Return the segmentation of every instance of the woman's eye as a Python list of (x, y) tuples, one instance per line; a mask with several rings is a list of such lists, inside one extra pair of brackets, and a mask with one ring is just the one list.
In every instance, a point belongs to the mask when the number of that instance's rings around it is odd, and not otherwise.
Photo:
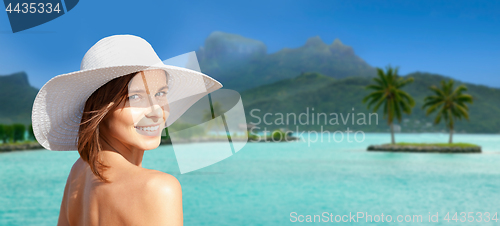
[(136, 94), (129, 96), (129, 100), (136, 100), (140, 98), (140, 96)]
[(154, 95), (157, 97), (162, 97), (166, 95), (166, 92), (162, 91), (163, 92), (159, 92)]

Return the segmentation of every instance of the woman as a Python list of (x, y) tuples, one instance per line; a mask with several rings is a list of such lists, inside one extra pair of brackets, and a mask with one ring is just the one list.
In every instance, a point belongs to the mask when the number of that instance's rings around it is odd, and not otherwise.
[(165, 127), (170, 125), (184, 113), (189, 107), (206, 94), (222, 87), (220, 83), (208, 76), (195, 71), (163, 64), (149, 44), (144, 39), (130, 35), (117, 35), (102, 39), (89, 49), (82, 61), (80, 71), (57, 76), (45, 84), (39, 92), (34, 103), (32, 115), (34, 133), (38, 141), (48, 150), (78, 150), (80, 157), (73, 166), (67, 180), (60, 211), (58, 225), (183, 225), (181, 186), (175, 177), (159, 171), (142, 168), (143, 151), (157, 148), (160, 143), (161, 133)]

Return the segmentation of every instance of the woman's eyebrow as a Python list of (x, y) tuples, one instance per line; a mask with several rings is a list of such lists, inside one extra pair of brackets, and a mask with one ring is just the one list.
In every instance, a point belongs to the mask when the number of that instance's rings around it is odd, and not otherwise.
[(129, 93), (145, 93), (145, 90), (143, 89), (137, 89), (133, 90), (129, 90)]
[[(143, 89), (136, 89), (132, 90), (129, 90), (129, 93), (145, 93), (145, 90)], [(165, 90), (163, 89), (168, 89), (168, 85), (166, 85), (164, 86), (159, 88), (158, 91)]]
[(158, 91), (165, 89), (169, 88), (168, 87), (168, 85), (166, 85), (158, 89)]

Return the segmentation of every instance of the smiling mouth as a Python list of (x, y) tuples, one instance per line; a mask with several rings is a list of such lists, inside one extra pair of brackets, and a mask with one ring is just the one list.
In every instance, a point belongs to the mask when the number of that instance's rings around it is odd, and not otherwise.
[(160, 136), (163, 128), (165, 128), (160, 124), (153, 126), (134, 126), (134, 127), (136, 130), (136, 132), (142, 135), (152, 137)]
[(160, 127), (160, 125), (155, 125), (157, 126), (146, 126), (148, 127), (135, 126), (136, 129), (147, 132), (153, 132), (159, 129)]

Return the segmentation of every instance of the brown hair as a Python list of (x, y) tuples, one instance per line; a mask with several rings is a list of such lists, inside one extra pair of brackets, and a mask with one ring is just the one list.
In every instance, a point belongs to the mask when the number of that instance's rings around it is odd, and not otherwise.
[(110, 81), (96, 90), (86, 101), (78, 133), (78, 151), (82, 159), (89, 164), (92, 171), (103, 182), (110, 183), (103, 175), (103, 171), (110, 167), (105, 165), (104, 165), (99, 158), (99, 153), (102, 149), (100, 142), (102, 139), (99, 133), (99, 125), (108, 112), (112, 111), (124, 101), (125, 101), (128, 95), (128, 85), (129, 83), (137, 72), (116, 78)]

